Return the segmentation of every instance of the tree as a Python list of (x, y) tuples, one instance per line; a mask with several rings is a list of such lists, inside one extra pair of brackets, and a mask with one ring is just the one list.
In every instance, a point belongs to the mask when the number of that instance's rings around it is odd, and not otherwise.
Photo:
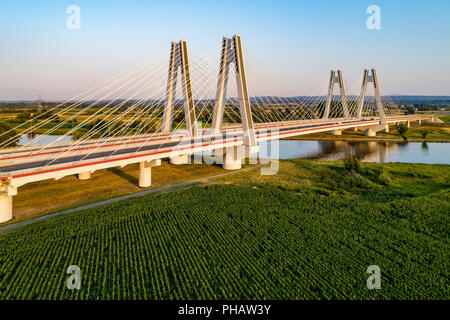
[(4, 123), (0, 123), (0, 143), (4, 143), (7, 142), (4, 146), (4, 147), (15, 146), (20, 138), (14, 130), (11, 130), (11, 128), (8, 124)]
[(400, 123), (402, 124), (398, 124), (397, 127), (397, 129), (400, 135), (401, 135), (405, 134), (408, 130), (408, 127), (404, 124)]
[(424, 138), (424, 140), (427, 136), (429, 132), (428, 130), (422, 130), (421, 133), (422, 138)]

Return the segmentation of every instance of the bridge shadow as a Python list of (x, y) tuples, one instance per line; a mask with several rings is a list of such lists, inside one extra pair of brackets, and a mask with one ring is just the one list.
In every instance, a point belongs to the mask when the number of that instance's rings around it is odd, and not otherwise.
[(122, 178), (135, 185), (139, 184), (138, 183), (138, 178), (135, 177), (123, 171), (118, 168), (114, 167), (115, 168), (108, 168), (107, 170), (112, 173)]

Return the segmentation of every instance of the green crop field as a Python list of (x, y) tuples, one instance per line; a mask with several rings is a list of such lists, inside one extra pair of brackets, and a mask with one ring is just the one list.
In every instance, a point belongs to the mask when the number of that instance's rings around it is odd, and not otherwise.
[[(42, 222), (0, 235), (0, 299), (297, 299), (449, 299), (449, 259), (450, 165), (364, 164), (359, 173), (346, 171), (341, 162), (298, 161), (281, 161), (277, 176), (261, 176), (257, 170), (170, 192), (133, 199)], [(68, 265), (78, 265), (81, 270), (81, 290), (69, 290), (66, 286)], [(381, 270), (381, 290), (368, 290), (366, 269), (369, 265), (378, 265)]]

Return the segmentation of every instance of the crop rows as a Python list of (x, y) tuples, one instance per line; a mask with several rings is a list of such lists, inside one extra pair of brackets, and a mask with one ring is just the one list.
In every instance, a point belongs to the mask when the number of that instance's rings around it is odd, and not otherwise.
[[(449, 298), (448, 275), (450, 245), (447, 232), (434, 232), (437, 224), (449, 225), (449, 191), (443, 191), (424, 197), (380, 203), (361, 201), (332, 196), (302, 195), (293, 192), (261, 187), (256, 189), (243, 186), (194, 186), (186, 190), (129, 200), (31, 226), (0, 236), (0, 299), (285, 299), (374, 299), (385, 298), (408, 299)], [(366, 287), (366, 268), (373, 264), (379, 265), (382, 272), (382, 290), (369, 291)], [(70, 264), (81, 267), (81, 290), (68, 290), (66, 269)]]

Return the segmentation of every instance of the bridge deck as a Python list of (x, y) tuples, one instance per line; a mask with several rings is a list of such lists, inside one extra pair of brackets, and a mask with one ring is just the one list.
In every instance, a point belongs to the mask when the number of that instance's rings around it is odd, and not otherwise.
[[(69, 152), (68, 151), (72, 144), (63, 144), (50, 147), (42, 152), (38, 152), (42, 147), (8, 149), (0, 151), (0, 180), (27, 178), (27, 182), (53, 178), (70, 174), (110, 167), (168, 157), (177, 154), (192, 154), (193, 152), (210, 150), (242, 144), (242, 130), (236, 126), (225, 130), (220, 135), (211, 135), (206, 128), (196, 139), (187, 138), (185, 134), (165, 135), (147, 135), (100, 140), (90, 140), (79, 144)], [(256, 135), (257, 141), (269, 140), (298, 135), (357, 127), (377, 126), (381, 122), (376, 118), (368, 119), (338, 119), (257, 124), (256, 129)], [(389, 123), (404, 121), (429, 120), (431, 116), (401, 116), (385, 119)]]

